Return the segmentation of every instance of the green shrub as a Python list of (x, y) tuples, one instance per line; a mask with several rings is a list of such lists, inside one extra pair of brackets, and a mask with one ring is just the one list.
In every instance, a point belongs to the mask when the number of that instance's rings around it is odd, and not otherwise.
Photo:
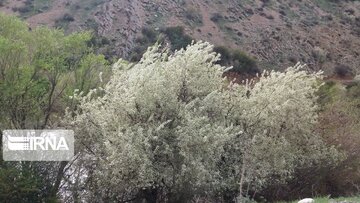
[(11, 9), (15, 12), (18, 12), (22, 15), (24, 15), (31, 12), (34, 8), (33, 3), (32, 5), (30, 0), (30, 4), (28, 3), (29, 1), (25, 1), (24, 4), (26, 5), (19, 7), (15, 7)]
[[(23, 5), (19, 7), (15, 7), (11, 9), (15, 12), (19, 12), (20, 15), (24, 18), (26, 18), (33, 15), (44, 12), (44, 11), (49, 9), (50, 7), (51, 2), (50, 1), (38, 0), (25, 0), (24, 2), (23, 0)], [(0, 0), (1, 1), (5, 2), (7, 0)]]
[(194, 25), (192, 24), (198, 25), (202, 25), (203, 23), (202, 17), (200, 13), (196, 9), (192, 8), (190, 8), (186, 10), (185, 15), (186, 19), (190, 21), (190, 25)]
[(56, 20), (55, 21), (55, 27), (60, 28), (66, 28), (69, 23), (74, 21), (75, 20), (73, 16), (67, 13), (65, 14), (60, 18)]
[(259, 72), (259, 70), (256, 63), (256, 60), (249, 56), (245, 53), (239, 50), (232, 50), (223, 46), (218, 46), (214, 48), (214, 51), (220, 54), (221, 54), (221, 59), (218, 63), (224, 66), (232, 66), (234, 67), (230, 71), (236, 72), (242, 74), (247, 74), (254, 75)]
[(243, 72), (251, 74), (255, 74), (259, 72), (258, 68), (257, 67), (255, 59), (254, 59), (243, 52), (238, 50), (235, 50), (232, 55), (232, 57), (234, 64), (234, 71), (239, 72)]
[(166, 36), (169, 40), (171, 44), (171, 49), (172, 51), (177, 50), (181, 50), (179, 49), (184, 48), (192, 42), (192, 38), (188, 35), (184, 33), (184, 28), (180, 26), (175, 26), (177, 27), (170, 27), (164, 28), (166, 29), (162, 31)]
[(343, 78), (346, 77), (353, 77), (354, 75), (353, 70), (348, 66), (343, 64), (340, 64), (336, 65), (334, 69), (334, 73), (335, 75)]
[(15, 12), (19, 12), (21, 14), (26, 13), (31, 11), (32, 9), (29, 7), (23, 6), (25, 7), (15, 7), (11, 9)]
[(103, 36), (95, 35), (93, 35), (89, 41), (88, 44), (89, 47), (95, 47), (95, 49), (98, 49), (105, 46), (110, 44), (110, 40), (107, 38)]
[(65, 14), (64, 15), (62, 18), (63, 21), (66, 21), (71, 22), (75, 20), (73, 16), (67, 13)]
[(359, 99), (360, 97), (360, 82), (358, 81), (356, 81), (347, 86), (347, 95), (351, 98), (355, 98)]
[(98, 32), (99, 25), (98, 24), (94, 19), (88, 18), (85, 23), (87, 27), (94, 31), (95, 33), (99, 33)]
[(210, 19), (212, 21), (216, 23), (222, 20), (223, 20), (223, 16), (222, 15), (218, 13), (214, 13), (214, 15), (213, 13)]
[(326, 81), (319, 89), (317, 93), (318, 95), (318, 102), (321, 106), (322, 107), (331, 102), (338, 93), (338, 87), (334, 81), (330, 80), (328, 81)]
[(130, 51), (129, 58), (128, 56), (129, 61), (134, 62), (140, 61), (141, 58), (147, 49), (147, 47), (154, 45), (157, 42), (162, 42), (163, 40), (161, 36), (161, 33), (153, 29), (153, 28), (146, 27), (141, 30), (141, 36), (135, 39), (136, 44), (138, 44)]
[(135, 46), (132, 50), (129, 56), (129, 61), (133, 62), (137, 62), (140, 61), (141, 58), (143, 54), (146, 51), (147, 47), (145, 46), (137, 45), (139, 46)]
[(151, 40), (149, 41), (156, 41), (156, 40), (158, 36), (160, 34), (153, 29), (149, 28), (144, 27), (146, 28), (143, 28), (141, 32), (143, 36), (149, 39)]
[[(158, 42), (162, 42), (161, 33), (164, 34), (170, 43), (172, 51), (179, 50), (182, 48), (186, 48), (193, 40), (189, 35), (185, 34), (184, 28), (180, 26), (170, 27), (164, 28), (159, 32), (158, 32), (151, 28), (142, 28), (142, 37), (139, 37), (135, 40), (138, 45), (133, 48), (129, 56), (129, 60), (133, 62), (140, 61), (141, 57), (148, 47)], [(214, 52), (221, 54), (221, 59), (218, 63), (224, 66), (233, 66), (233, 69), (231, 71), (243, 74), (247, 74), (254, 75), (259, 72), (256, 62), (256, 60), (249, 56), (245, 53), (239, 50), (232, 50), (226, 47), (222, 46), (218, 46), (214, 48)]]
[(353, 25), (353, 31), (355, 35), (360, 36), (360, 17), (356, 17), (352, 23)]
[(220, 54), (221, 54), (221, 58), (220, 62), (222, 65), (226, 65), (227, 66), (231, 65), (230, 61), (232, 60), (232, 55), (231, 50), (230, 50), (227, 48), (223, 46), (216, 46), (215, 48), (214, 46), (214, 51)]
[(33, 5), (33, 0), (27, 0), (25, 1), (24, 2), (25, 7), (26, 6), (30, 6)]

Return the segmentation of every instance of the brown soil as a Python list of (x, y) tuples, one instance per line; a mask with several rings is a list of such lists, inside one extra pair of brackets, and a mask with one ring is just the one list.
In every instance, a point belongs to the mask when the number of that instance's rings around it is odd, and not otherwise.
[(24, 4), (24, 0), (10, 0), (12, 1), (7, 1), (5, 5), (2, 7), (0, 7), (0, 12), (4, 12), (4, 13), (13, 15), (16, 14), (12, 9), (14, 8), (18, 8), (23, 6)]
[(49, 10), (42, 13), (37, 14), (30, 17), (26, 20), (32, 28), (33, 27), (40, 25), (44, 25), (53, 26), (55, 25), (55, 21), (60, 18), (65, 14), (65, 6), (67, 1), (68, 3), (68, 0), (55, 0), (53, 6)]

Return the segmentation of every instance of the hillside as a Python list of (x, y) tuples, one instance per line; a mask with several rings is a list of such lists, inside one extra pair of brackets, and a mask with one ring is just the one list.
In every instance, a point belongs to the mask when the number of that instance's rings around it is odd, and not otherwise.
[(112, 48), (109, 54), (128, 58), (132, 49), (142, 43), (138, 40), (144, 27), (156, 30), (172, 26), (182, 26), (187, 34), (198, 40), (205, 40), (215, 44), (242, 50), (257, 59), (259, 67), (275, 69), (279, 67), (286, 67), (300, 61), (308, 64), (311, 69), (323, 69), (329, 76), (335, 68), (347, 71), (359, 72), (360, 63), (359, 57), (360, 51), (360, 1), (340, 0), (248, 0), (241, 1), (231, 0), (102, 0), (49, 0), (2, 0), (2, 6), (0, 10), (7, 13), (13, 13), (27, 20), (30, 26), (41, 25), (47, 25), (64, 28), (68, 32), (80, 30), (93, 29), (99, 35), (104, 37), (105, 46), (116, 47), (115, 52)]

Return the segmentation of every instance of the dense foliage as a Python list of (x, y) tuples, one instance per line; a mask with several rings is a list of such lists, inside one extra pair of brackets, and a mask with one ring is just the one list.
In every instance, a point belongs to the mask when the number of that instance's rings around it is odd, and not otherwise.
[(93, 175), (90, 193), (82, 194), (83, 198), (102, 200), (123, 201), (135, 198), (144, 198), (150, 202), (162, 201), (177, 202), (186, 202), (195, 197), (204, 197), (221, 200), (225, 191), (237, 191), (232, 198), (245, 196), (271, 183), (284, 181), (290, 177), (295, 168), (318, 163), (321, 159), (333, 163), (338, 157), (336, 150), (326, 147), (314, 130), (317, 119), (316, 92), (319, 86), (320, 73), (307, 74), (300, 65), (288, 68), (285, 73), (275, 72), (264, 72), (258, 80), (241, 85), (226, 82), (222, 75), (226, 68), (216, 64), (220, 56), (212, 51), (213, 47), (207, 43), (199, 42), (176, 52), (172, 55), (156, 46), (149, 49), (138, 64), (131, 64), (120, 59), (113, 67), (113, 74), (108, 84), (83, 97), (76, 94), (74, 98), (79, 100), (80, 104), (76, 112), (69, 112), (66, 121), (76, 132), (85, 165), (94, 166), (87, 172)]
[[(76, 88), (85, 92), (100, 85), (99, 73), (103, 71), (104, 79), (109, 73), (104, 56), (93, 54), (91, 48), (87, 45), (92, 35), (86, 32), (70, 34), (66, 36), (62, 31), (39, 27), (32, 30), (23, 22), (16, 18), (0, 14), (0, 121), (0, 131), (7, 129), (40, 129), (54, 127), (64, 112), (65, 107), (70, 105), (68, 97)], [(12, 202), (38, 202), (55, 200), (66, 163), (6, 162), (0, 160), (0, 201), (5, 203), (8, 199)]]

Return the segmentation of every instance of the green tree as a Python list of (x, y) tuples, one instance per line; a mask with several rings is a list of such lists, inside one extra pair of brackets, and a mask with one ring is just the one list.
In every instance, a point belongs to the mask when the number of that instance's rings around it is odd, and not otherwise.
[[(70, 106), (68, 96), (76, 89), (86, 92), (100, 84), (99, 73), (103, 72), (104, 80), (110, 71), (104, 57), (93, 54), (92, 48), (88, 46), (88, 42), (91, 38), (91, 34), (87, 32), (76, 33), (66, 36), (62, 31), (41, 27), (30, 30), (25, 23), (15, 17), (0, 14), (0, 131), (7, 129), (38, 129), (49, 128), (56, 125), (59, 116), (63, 115), (66, 106)], [(0, 161), (1, 168), (0, 189), (0, 201), (11, 202), (37, 202), (55, 200), (67, 162), (56, 163), (16, 162), (8, 162)], [(36, 191), (35, 194), (29, 191)]]

